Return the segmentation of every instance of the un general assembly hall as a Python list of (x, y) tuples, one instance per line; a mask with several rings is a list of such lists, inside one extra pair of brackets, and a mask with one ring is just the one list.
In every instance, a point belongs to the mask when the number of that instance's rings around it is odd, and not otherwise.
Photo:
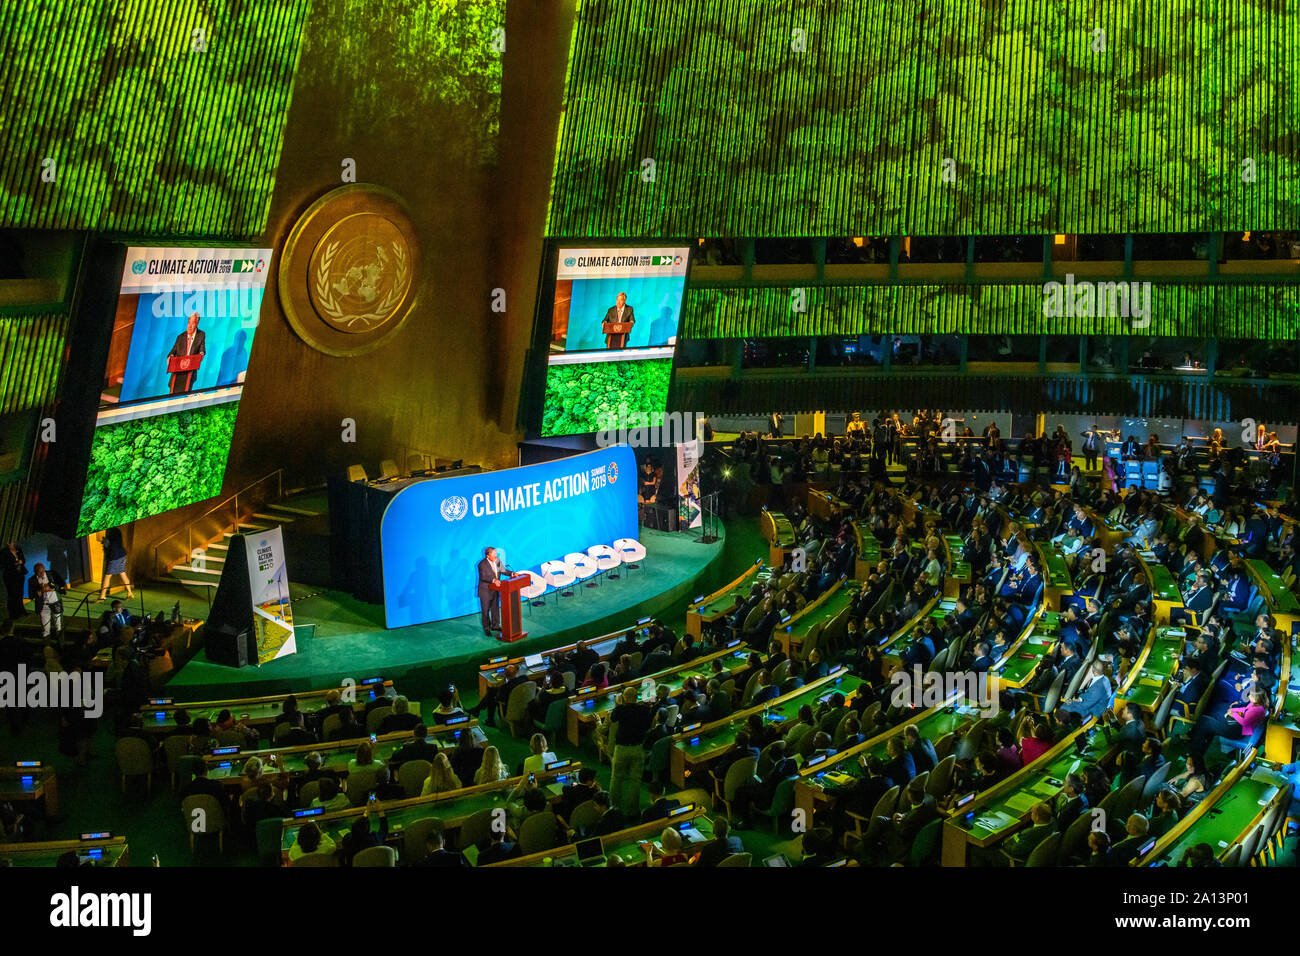
[(0, 645), (0, 877), (15, 938), (73, 928), (192, 941), (194, 883), (167, 868), (240, 868), (248, 893), (282, 915), (320, 914), (332, 884), (275, 869), (460, 868), (458, 877), (340, 873), (358, 899), (400, 908), (483, 886), (485, 913), (591, 890), (584, 868), (677, 869), (653, 880), (688, 906), (784, 880), (756, 874), (692, 885), (700, 868), (843, 870), (794, 878), (920, 917), (943, 895), (984, 886), (1049, 928), (1060, 890), (1083, 931), (1282, 929), (1300, 832), (1300, 544), (1296, 457), (1300, 394), (1300, 4), (1280, 0), (11, 0), (0, 7)]

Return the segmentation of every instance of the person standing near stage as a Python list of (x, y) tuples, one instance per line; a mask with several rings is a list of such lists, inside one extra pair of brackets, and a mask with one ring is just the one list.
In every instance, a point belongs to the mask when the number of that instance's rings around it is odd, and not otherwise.
[(500, 593), (490, 587), (491, 583), (498, 580), (502, 569), (497, 559), (497, 550), (493, 547), (487, 547), (485, 551), (485, 556), (477, 565), (478, 582), (477, 586), (481, 612), (481, 622), (485, 636), (491, 636), (492, 632), (500, 630), (499, 609)]

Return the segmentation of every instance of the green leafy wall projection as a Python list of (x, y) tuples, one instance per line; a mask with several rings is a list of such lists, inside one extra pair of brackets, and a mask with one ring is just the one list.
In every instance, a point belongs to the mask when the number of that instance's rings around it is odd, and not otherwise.
[(96, 428), (77, 533), (78, 537), (216, 496), (220, 493), (239, 403), (228, 403), (103, 426)]
[[(663, 3), (580, 0), (571, 48), (564, 115), (558, 140), (548, 231), (552, 236), (812, 236), (1166, 232), (1294, 228), (1300, 217), (1300, 103), (1294, 78), (1300, 69), (1300, 6), (1260, 0), (1054, 0), (847, 2), (836, 0), (675, 0)], [(654, 159), (654, 183), (642, 177), (644, 159)], [(944, 181), (945, 160), (951, 160), (952, 181)], [(801, 29), (805, 51), (792, 49)]]
[[(800, 287), (804, 311), (794, 311), (794, 287), (765, 287), (687, 290), (684, 312), (684, 336), (691, 339), (874, 334), (1123, 334), (1136, 332), (1143, 335), (1247, 338), (1294, 342), (1300, 332), (1300, 287), (1293, 285), (1223, 285), (1150, 283), (1150, 325), (1142, 325), (1145, 316), (1102, 315), (1096, 306), (1092, 315), (1044, 315), (1045, 287), (1039, 284), (969, 286), (945, 285)], [(1111, 296), (1100, 278), (1093, 285), (1094, 301), (1110, 304)]]
[[(331, 117), (334, 137), (366, 136), (378, 127), (406, 129), (412, 149), (445, 152), (471, 162), (496, 162), (503, 56), (497, 48), (498, 30), (505, 30), (505, 0), (316, 0), (302, 55), (316, 78), (329, 77), (341, 93), (338, 112)], [(373, 50), (383, 48), (383, 62), (373, 62)]]
[(665, 411), (672, 366), (670, 358), (550, 366), (547, 372), (542, 437), (592, 432), (607, 428), (619, 428), (620, 408), (624, 417), (660, 415)]
[[(262, 232), (266, 221), (304, 21), (312, 0), (106, 0), (97, 4), (10, 0), (0, 6), (0, 63), (4, 64), (4, 95), (0, 99), (0, 227), (80, 229), (150, 233), (175, 237), (202, 236), (250, 238)], [(45, 181), (49, 160), (55, 180)]]

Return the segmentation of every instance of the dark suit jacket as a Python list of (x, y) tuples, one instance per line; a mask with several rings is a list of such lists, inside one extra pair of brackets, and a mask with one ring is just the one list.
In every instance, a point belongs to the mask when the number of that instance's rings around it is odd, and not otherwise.
[(476, 564), (478, 577), (477, 593), (480, 600), (489, 599), (492, 593), (490, 583), (498, 579), (494, 565), (485, 557)]
[[(38, 577), (34, 574), (29, 577), (28, 584), (28, 597), (36, 603), (34, 610), (39, 611), (43, 605), (38, 596)], [(58, 594), (66, 589), (66, 583), (59, 573), (51, 569), (46, 569), (46, 576)]]
[(511, 842), (502, 841), (498, 844), (493, 844), (481, 852), (477, 861), (477, 866), (483, 866), (500, 861), (517, 857), (521, 855), (518, 845)]
[(172, 348), (167, 357), (206, 354), (205, 333), (201, 328), (195, 331), (194, 341), (187, 352), (186, 346), (187, 332), (183, 332), (178, 335)]

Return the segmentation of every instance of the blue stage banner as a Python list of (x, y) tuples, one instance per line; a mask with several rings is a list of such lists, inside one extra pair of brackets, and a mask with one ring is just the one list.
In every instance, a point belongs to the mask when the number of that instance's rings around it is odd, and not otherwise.
[(622, 538), (638, 537), (635, 456), (627, 446), (618, 446), (530, 466), (416, 483), (396, 493), (380, 520), (386, 626), (393, 628), (479, 613), (476, 566), (486, 546), (497, 546), (510, 570), (539, 572), (541, 563)]

